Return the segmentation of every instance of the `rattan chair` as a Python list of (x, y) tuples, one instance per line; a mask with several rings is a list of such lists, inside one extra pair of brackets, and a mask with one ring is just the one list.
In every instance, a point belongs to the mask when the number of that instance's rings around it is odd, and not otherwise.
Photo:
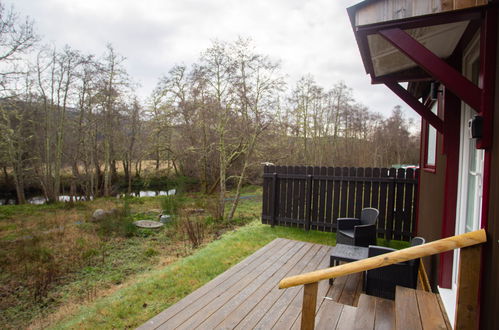
[(361, 211), (361, 215), (360, 219), (356, 218), (337, 218), (337, 235), (336, 237), (337, 243), (351, 245), (367, 247), (370, 245), (376, 245), (376, 223), (378, 218), (379, 212), (376, 208), (365, 208)]
[[(371, 270), (366, 272), (364, 282), (364, 289), (367, 294), (389, 299), (394, 299), (395, 295), (396, 285), (415, 289), (417, 285), (419, 264), (420, 264), (420, 258), (411, 260)], [(394, 251), (396, 250), (390, 248), (370, 245), (369, 247), (368, 256), (371, 257)], [(411, 246), (421, 245), (425, 243), (424, 239), (420, 237), (415, 237), (411, 242)]]

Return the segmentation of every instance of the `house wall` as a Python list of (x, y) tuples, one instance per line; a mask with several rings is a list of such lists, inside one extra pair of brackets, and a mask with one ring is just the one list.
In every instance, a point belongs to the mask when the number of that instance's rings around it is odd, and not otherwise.
[[(442, 232), (442, 220), (444, 200), (446, 157), (443, 153), (443, 138), (440, 132), (437, 136), (437, 150), (436, 169), (433, 171), (429, 171), (422, 168), (420, 172), (419, 196), (418, 207), (418, 219), (417, 236), (423, 236), (428, 242), (440, 239)], [(424, 263), (432, 287), (435, 291), (438, 283), (438, 256), (424, 258)], [(426, 131), (423, 125), (421, 141), (426, 141)], [(424, 143), (421, 147), (421, 159), (424, 159), (424, 154), (426, 150)]]
[[(499, 56), (496, 57), (496, 63), (495, 103), (494, 109), (493, 128), (494, 134), (492, 147), (490, 153), (491, 158), (490, 169), (489, 207), (486, 228), (488, 240), (484, 247), (482, 263), (481, 302), (480, 306), (481, 310), (481, 316), (480, 329), (499, 329), (499, 319), (497, 316), (499, 309), (499, 64)], [(499, 44), (498, 46), (497, 53), (499, 55)]]

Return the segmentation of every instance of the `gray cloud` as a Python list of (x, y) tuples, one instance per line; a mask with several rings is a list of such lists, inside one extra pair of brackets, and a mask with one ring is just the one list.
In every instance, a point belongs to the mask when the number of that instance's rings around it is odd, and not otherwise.
[[(233, 40), (240, 35), (250, 37), (254, 40), (259, 51), (281, 61), (283, 70), (288, 76), (288, 83), (290, 87), (304, 74), (311, 73), (322, 86), (329, 88), (341, 80), (354, 89), (354, 94), (358, 101), (368, 106), (371, 110), (388, 115), (394, 106), (404, 103), (383, 86), (371, 86), (369, 77), (365, 73), (345, 9), (359, 0), (299, 0), (176, 0), (14, 0), (8, 0), (6, 4), (13, 4), (17, 11), (34, 19), (38, 30), (46, 42), (52, 41), (59, 46), (67, 44), (82, 51), (99, 55), (103, 54), (106, 43), (111, 42), (118, 52), (127, 58), (127, 68), (132, 77), (143, 86), (137, 91), (142, 98), (146, 97), (154, 87), (158, 78), (177, 63), (189, 64), (197, 60), (201, 51), (207, 48), (213, 39)], [(406, 110), (407, 115), (416, 118), (412, 111)]]

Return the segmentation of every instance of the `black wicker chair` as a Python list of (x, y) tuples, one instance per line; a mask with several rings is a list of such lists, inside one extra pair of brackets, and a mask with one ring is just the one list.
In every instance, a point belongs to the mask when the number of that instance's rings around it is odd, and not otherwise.
[[(395, 299), (395, 291), (397, 285), (415, 289), (417, 285), (418, 273), (420, 258), (404, 262), (391, 265), (367, 271), (365, 275), (364, 284), (364, 289), (367, 294), (389, 299)], [(369, 246), (368, 256), (371, 257), (394, 251), (394, 249), (377, 246)], [(424, 239), (420, 237), (415, 237), (411, 242), (411, 246), (421, 245), (425, 243)]]
[(337, 221), (337, 238), (336, 236), (337, 243), (351, 245), (367, 247), (370, 245), (376, 245), (376, 224), (379, 212), (376, 208), (365, 208), (361, 211), (361, 215), (360, 219), (354, 218), (338, 218)]

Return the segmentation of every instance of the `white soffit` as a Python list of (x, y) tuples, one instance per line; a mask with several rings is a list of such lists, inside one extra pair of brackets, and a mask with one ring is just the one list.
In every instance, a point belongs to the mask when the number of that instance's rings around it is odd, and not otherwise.
[(355, 14), (355, 26), (359, 26), (401, 19), (445, 12), (467, 8), (481, 6), (487, 4), (488, 0), (462, 0), (458, 1), (446, 0), (380, 0), (368, 3), (357, 10)]
[[(461, 21), (461, 22), (438, 25), (405, 30), (410, 35), (440, 58), (447, 58), (452, 54), (470, 21)], [(409, 69), (417, 66), (415, 63), (397, 49), (390, 43), (378, 34), (370, 34), (367, 38), (375, 76), (380, 76)]]

